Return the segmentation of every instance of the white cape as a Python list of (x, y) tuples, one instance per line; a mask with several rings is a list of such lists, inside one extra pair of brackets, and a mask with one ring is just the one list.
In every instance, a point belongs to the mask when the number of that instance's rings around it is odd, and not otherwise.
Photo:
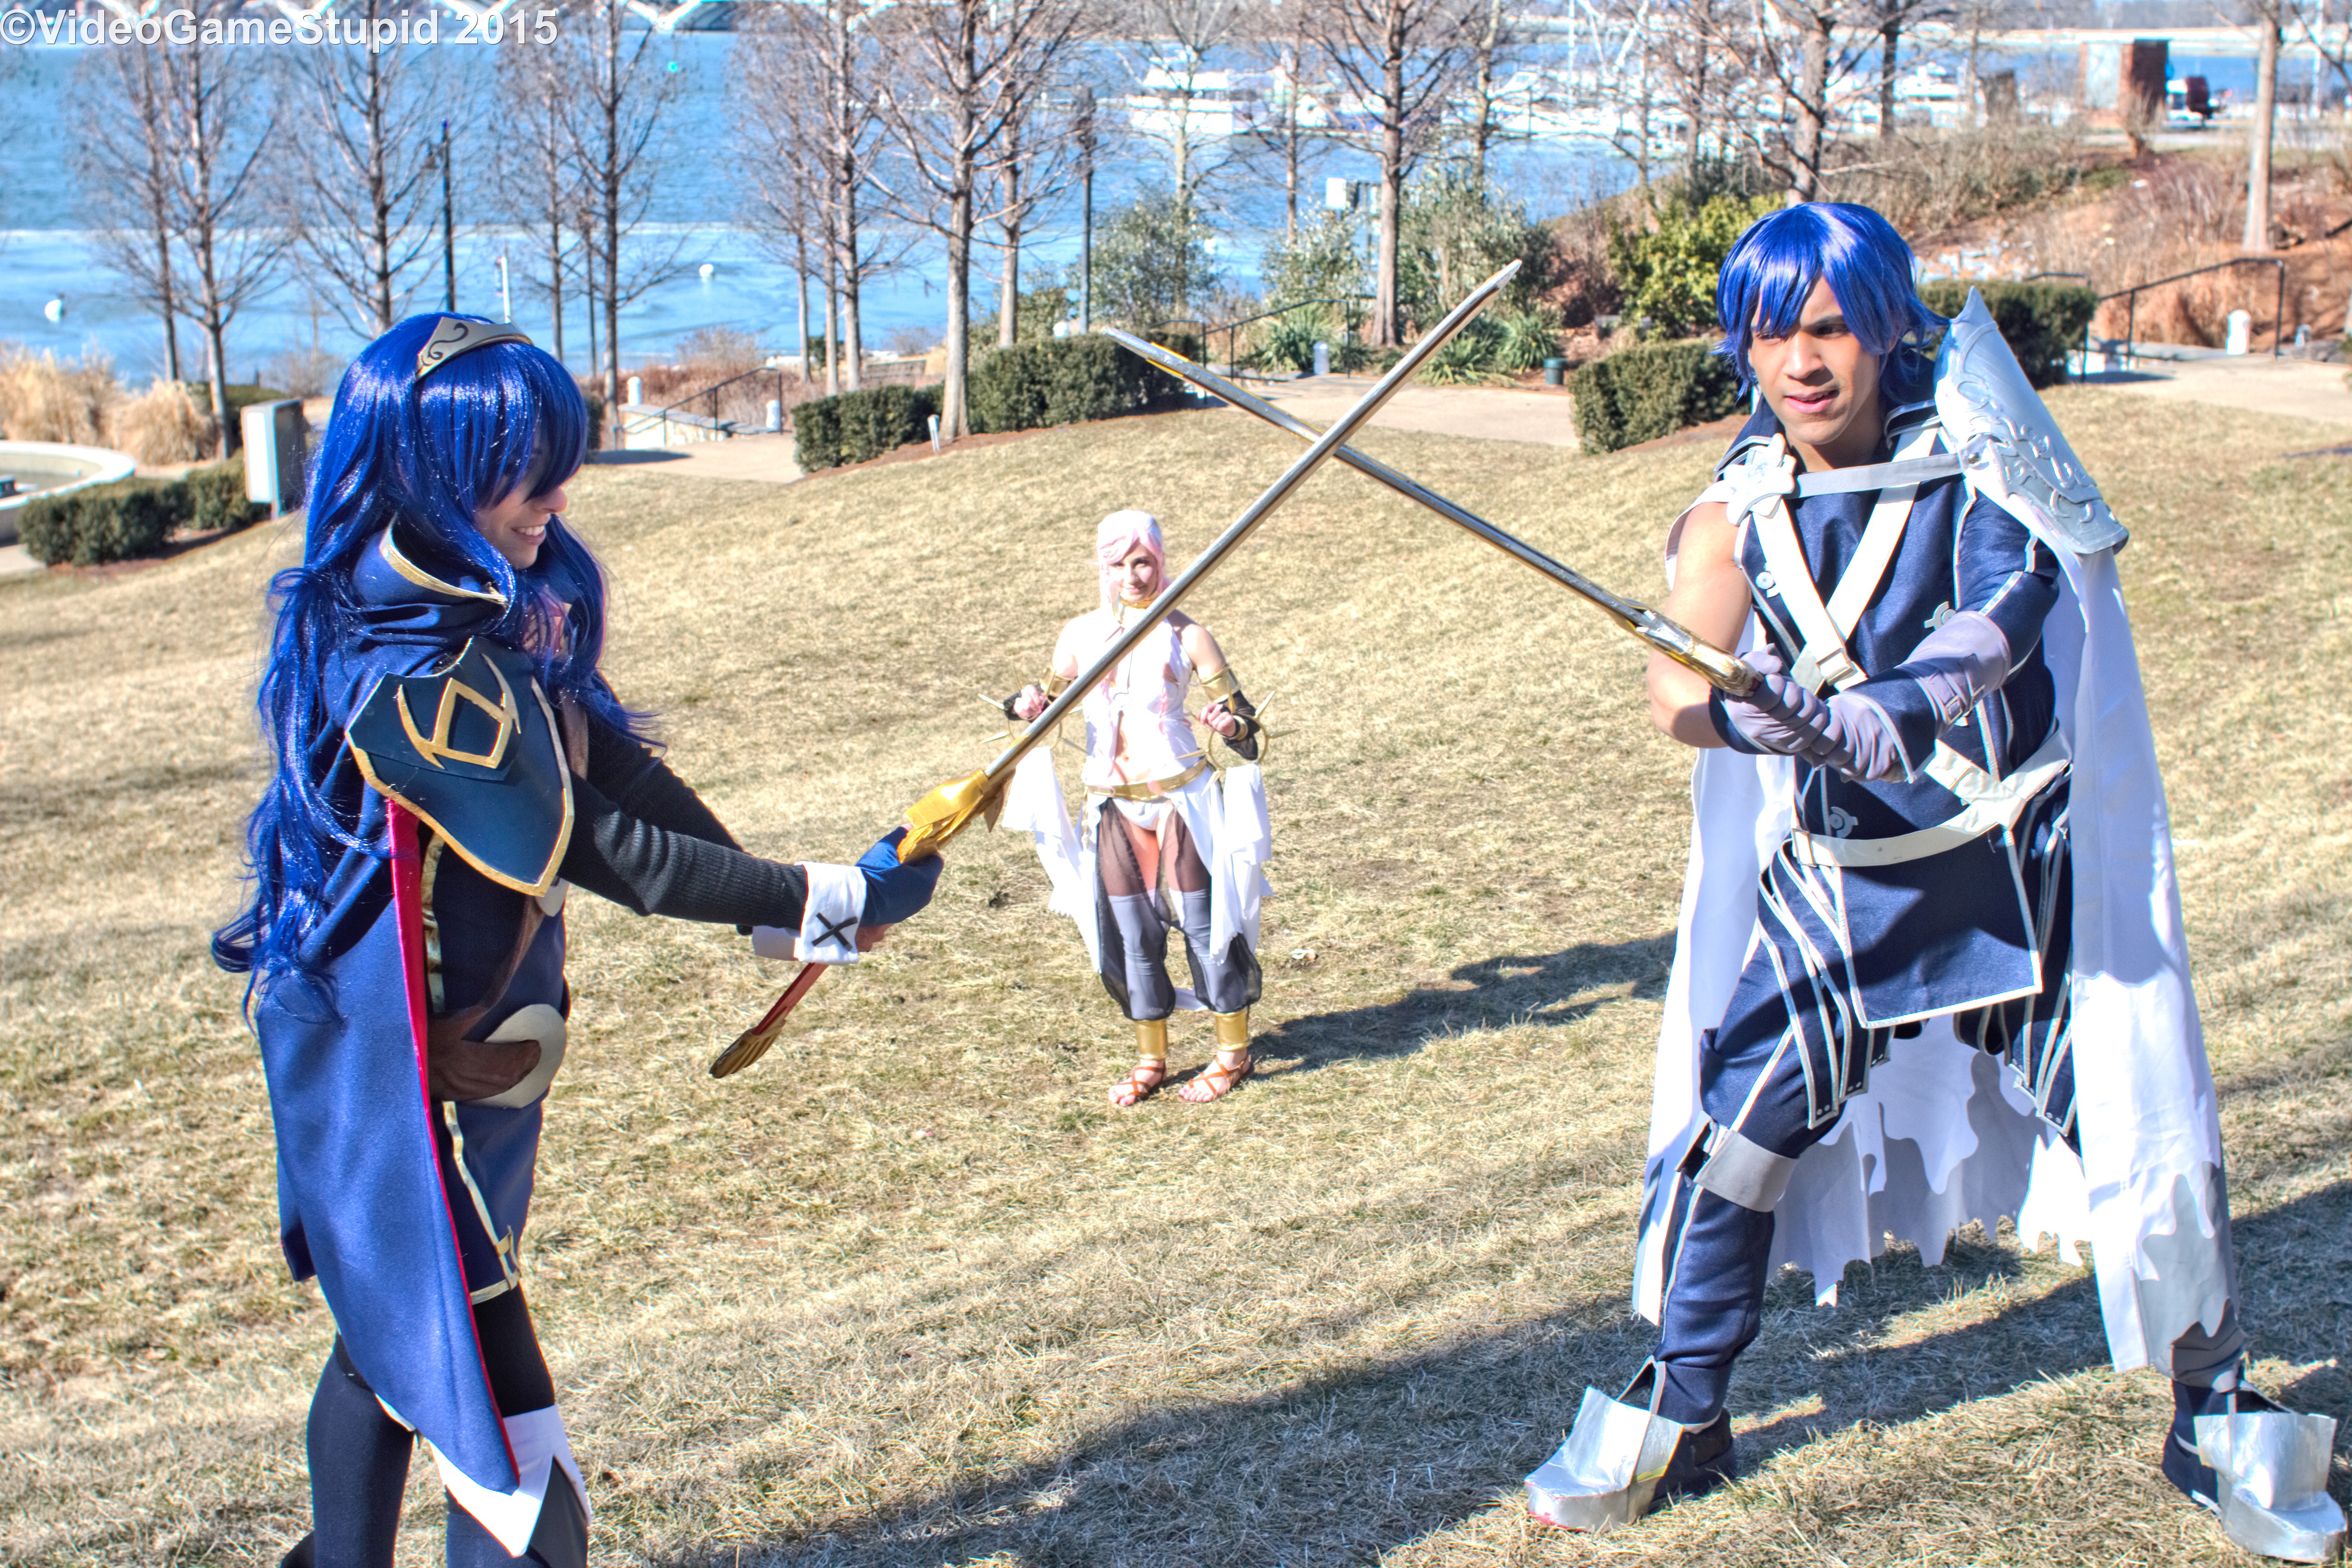
[[(1165, 798), (1180, 812), (1212, 875), (1212, 945), (1222, 953), (1239, 934), (1254, 954), (1259, 945), (1262, 899), (1270, 891), (1263, 872), (1271, 851), (1271, 831), (1261, 768), (1251, 763), (1226, 769), (1221, 778), (1207, 772)], [(1070, 917), (1080, 930), (1092, 966), (1100, 967), (1099, 940), (1095, 898), (1097, 882), (1092, 837), (1075, 831), (1049, 748), (1040, 746), (1022, 758), (1008, 787), (998, 826), (1030, 832), (1051, 884), (1050, 910)], [(1176, 1006), (1181, 1010), (1206, 1010), (1189, 986), (1175, 988)]]
[[(1882, 1253), (1889, 1236), (1914, 1243), (1932, 1266), (1959, 1224), (2011, 1218), (2030, 1248), (2053, 1236), (2071, 1262), (2088, 1240), (2114, 1365), (2169, 1367), (2172, 1342), (2194, 1322), (2214, 1331), (2234, 1290), (2216, 1103), (2190, 983), (2168, 815), (2133, 643), (2112, 550), (2083, 558), (2060, 550), (2066, 582), (2044, 628), (2043, 650), (2056, 685), (2060, 723), (2072, 749), (2073, 1044), (2081, 1160), (2038, 1118), (2003, 1065), (1960, 1042), (1940, 1019), (1916, 1040), (1900, 1040), (1827, 1136), (1801, 1158), (1778, 1215), (1772, 1261), (1809, 1270), (1822, 1302), (1832, 1301), (1845, 1265)], [(1759, 873), (1791, 828), (1791, 762), (1708, 748), (1694, 768), (1695, 830), (1657, 1055), (1649, 1150), (1653, 1159), (1684, 1138), (1698, 1115), (1698, 1039), (1719, 1021), (1749, 949)]]

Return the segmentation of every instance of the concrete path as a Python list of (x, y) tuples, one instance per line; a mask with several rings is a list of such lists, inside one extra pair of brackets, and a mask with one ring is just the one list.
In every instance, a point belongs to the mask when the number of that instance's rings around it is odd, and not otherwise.
[[(1402, 388), (1371, 421), (1374, 426), (1486, 439), (1517, 441), (1575, 448), (1578, 444), (1573, 420), (1573, 399), (1566, 389), (1475, 386), (1433, 386), (1416, 383)], [(1275, 383), (1245, 382), (1246, 389), (1319, 428), (1339, 416), (1375, 384), (1375, 378), (1334, 374)]]
[(19, 542), (0, 547), (0, 578), (47, 570), (46, 567), (29, 554), (29, 550)]
[(2098, 372), (2080, 377), (2081, 383), (2176, 402), (2191, 402), (2330, 423), (2352, 425), (2352, 388), (2347, 388), (2345, 364), (2272, 359), (2263, 354), (2160, 362), (2144, 359), (2132, 370)]
[(786, 484), (804, 476), (795, 459), (792, 434), (759, 433), (721, 441), (701, 442), (671, 447), (604, 451), (590, 455), (589, 462), (604, 466), (657, 465), (662, 473), (687, 477)]

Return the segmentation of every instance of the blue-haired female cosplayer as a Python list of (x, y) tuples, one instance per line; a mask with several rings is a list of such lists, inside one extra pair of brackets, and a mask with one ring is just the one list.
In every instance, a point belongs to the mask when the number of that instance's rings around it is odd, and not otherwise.
[(1754, 690), (1732, 696), (1661, 656), (1647, 674), (1654, 721), (1696, 751), (1695, 835), (1662, 1037), (1635, 1276), (1636, 1306), (1659, 1328), (1654, 1351), (1619, 1396), (1589, 1389), (1559, 1452), (1527, 1479), (1532, 1511), (1552, 1523), (1605, 1530), (1733, 1475), (1733, 1364), (1759, 1333), (1766, 1282), (1780, 1263), (1807, 1269), (1828, 1301), (1846, 1265), (1882, 1251), (1890, 1232), (1937, 1261), (1955, 1227), (1971, 1220), (2092, 1242), (2113, 1360), (2168, 1374), (2177, 1412), (2159, 1464), (2241, 1543), (2293, 1557), (2326, 1548), (2326, 1439), (2247, 1387), (2214, 1100), (2183, 950), (2162, 790), (2113, 557), (2124, 537), (1978, 298), (1948, 325), (1917, 298), (1909, 248), (1878, 214), (1852, 204), (1805, 204), (1762, 217), (1735, 245), (1718, 280), (1723, 349), (1759, 401), (1707, 487), (1668, 531), (1666, 613), (1755, 670)]
[(274, 581), (275, 629), (257, 703), (277, 767), (249, 826), (250, 905), (214, 940), (221, 966), (246, 974), (278, 1134), (281, 1242), (295, 1276), (317, 1278), (339, 1330), (311, 1406), (307, 1437), (315, 1526), (288, 1563), (390, 1565), (414, 1439), (426, 1441), (449, 1492), (448, 1562), (583, 1564), (590, 1511), (522, 1292), (522, 1240), (549, 1090), (566, 1050), (565, 893), (574, 885), (646, 915), (798, 932), (814, 956), (851, 960), (854, 938), (914, 914), (929, 897), (940, 862), (901, 866), (887, 839), (853, 867), (772, 862), (748, 853), (668, 767), (600, 673), (606, 600), (598, 562), (562, 517), (590, 437), (584, 401), (562, 367), (513, 329), (450, 315), (403, 321), (361, 353), (341, 382), (311, 473), (303, 562)]

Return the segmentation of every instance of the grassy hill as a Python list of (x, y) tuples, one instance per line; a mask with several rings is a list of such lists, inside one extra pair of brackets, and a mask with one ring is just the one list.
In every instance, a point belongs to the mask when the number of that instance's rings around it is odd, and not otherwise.
[[(2167, 1390), (2108, 1370), (2087, 1272), (1972, 1233), (1934, 1270), (1906, 1249), (1850, 1273), (1834, 1310), (1784, 1276), (1733, 1393), (1750, 1476), (1733, 1490), (1596, 1542), (1528, 1529), (1516, 1480), (1555, 1445), (1586, 1382), (1614, 1388), (1648, 1343), (1626, 1301), (1654, 1036), (1687, 833), (1686, 758), (1646, 726), (1635, 650), (1538, 578), (1346, 472), (1325, 472), (1195, 599), (1276, 730), (1260, 1078), (1217, 1106), (1105, 1104), (1131, 1045), (1023, 840), (972, 833), (954, 846), (938, 903), (863, 969), (829, 976), (763, 1062), (723, 1082), (703, 1068), (786, 977), (731, 935), (572, 902), (573, 1039), (553, 1096), (527, 1256), (530, 1294), (596, 1506), (599, 1561), (677, 1564), (1517, 1564), (1596, 1562), (2241, 1562), (2153, 1471)], [(127, 577), (0, 583), (0, 1558), (21, 1563), (274, 1562), (305, 1514), (300, 1424), (331, 1326), (277, 1259), (268, 1110), (234, 984), (205, 963), (205, 934), (233, 909), (240, 826), (261, 777), (250, 711), (267, 572), (291, 543), (259, 532)], [(673, 762), (757, 852), (845, 860), (930, 785), (984, 762), (1001, 721), (980, 702), (1040, 670), (1060, 621), (1092, 603), (1091, 528), (1118, 506), (1154, 509), (1179, 560), (1198, 550), (1292, 455), (1234, 415), (1192, 414), (1110, 423), (774, 489), (591, 469), (572, 510), (614, 579), (611, 673), (625, 701), (659, 711)], [(2315, 426), (2072, 391), (2056, 406), (2136, 537), (2124, 559), (2175, 810), (2190, 937), (2230, 1145), (2247, 1306), (2269, 1383), (2305, 1407), (2347, 1412), (2352, 1320), (2352, 765), (2342, 744), (2352, 497)], [(1611, 455), (1380, 432), (1367, 447), (1609, 583), (1652, 593), (1663, 527), (1704, 479), (1705, 447)], [(438, 1485), (419, 1460), (403, 1562), (438, 1562)], [(1175, 1065), (1206, 1060), (1205, 1019), (1174, 1026)]]

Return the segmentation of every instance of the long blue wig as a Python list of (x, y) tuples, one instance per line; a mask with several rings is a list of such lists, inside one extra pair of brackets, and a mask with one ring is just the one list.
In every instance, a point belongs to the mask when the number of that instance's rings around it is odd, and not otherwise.
[(1719, 272), (1717, 312), (1725, 339), (1716, 350), (1736, 366), (1743, 397), (1756, 385), (1748, 352), (1755, 337), (1783, 338), (1794, 329), (1814, 285), (1826, 277), (1849, 329), (1879, 361), (1882, 406), (1909, 402), (1926, 394), (1933, 369), (1925, 346), (1947, 323), (1917, 297), (1911, 248), (1882, 216), (1865, 205), (1840, 203), (1809, 203), (1781, 209), (1755, 221), (1737, 241)]
[(475, 528), (476, 511), (514, 495), (540, 496), (576, 472), (586, 451), (590, 419), (576, 383), (553, 357), (524, 342), (496, 343), (454, 357), (419, 382), (416, 356), (441, 318), (436, 313), (406, 319), (363, 350), (343, 375), (310, 469), (304, 561), (274, 578), (269, 595), (277, 620), (257, 702), (276, 770), (247, 828), (251, 904), (212, 941), (221, 967), (250, 976), (247, 993), (302, 967), (299, 949), (321, 915), (327, 875), (344, 852), (379, 852), (328, 799), (324, 787), (342, 741), (342, 720), (329, 706), (328, 664), (360, 630), (355, 566), (386, 527), (399, 520), (404, 544), (469, 569), (505, 595), (504, 612), (483, 633), (533, 655), (544, 690), (567, 695), (634, 736), (643, 721), (621, 707), (598, 672), (604, 632), (604, 574), (584, 542), (551, 516), (535, 564), (517, 572)]

